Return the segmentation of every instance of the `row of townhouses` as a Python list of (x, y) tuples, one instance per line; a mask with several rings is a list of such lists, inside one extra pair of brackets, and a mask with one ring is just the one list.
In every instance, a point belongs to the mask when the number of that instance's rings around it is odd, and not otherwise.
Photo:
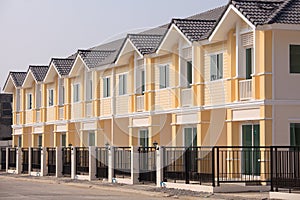
[(87, 50), (79, 50), (74, 54), (66, 58), (52, 58), (49, 64), (44, 66), (29, 66), (28, 72), (10, 72), (4, 87), (4, 92), (13, 94), (13, 145), (21, 147), (100, 146), (110, 145), (115, 146), (150, 146), (154, 143), (164, 146), (257, 146), (280, 145), (300, 145), (300, 0), (261, 0), (257, 1), (243, 0), (232, 0), (227, 5), (183, 19), (174, 19), (168, 24), (136, 34), (129, 34), (125, 37)]

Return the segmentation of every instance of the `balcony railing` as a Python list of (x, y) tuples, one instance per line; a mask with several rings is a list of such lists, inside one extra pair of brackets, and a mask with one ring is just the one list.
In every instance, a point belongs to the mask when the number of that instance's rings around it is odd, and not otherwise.
[(85, 116), (88, 117), (92, 117), (93, 116), (92, 107), (92, 102), (87, 102), (85, 105)]
[(191, 106), (192, 104), (192, 92), (191, 88), (186, 88), (188, 89), (182, 89), (181, 93), (181, 97), (182, 107)]
[(64, 118), (64, 107), (59, 107), (59, 117), (58, 115), (59, 119), (59, 120), (63, 120)]
[(137, 96), (136, 101), (136, 106), (137, 112), (141, 112), (144, 111), (144, 97), (142, 94), (141, 96)]
[(40, 110), (36, 110), (36, 122), (41, 122), (41, 111)]
[(248, 79), (250, 80), (243, 80), (239, 81), (239, 85), (240, 99), (241, 101), (246, 100), (248, 100), (252, 98), (252, 79)]

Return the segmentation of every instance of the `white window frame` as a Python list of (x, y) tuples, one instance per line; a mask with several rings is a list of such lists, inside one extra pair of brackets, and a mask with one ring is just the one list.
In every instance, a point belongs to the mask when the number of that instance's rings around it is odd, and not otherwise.
[(51, 88), (49, 89), (48, 90), (48, 107), (53, 107), (54, 105), (54, 90), (55, 89)]
[(42, 85), (38, 84), (36, 86), (36, 100), (35, 98), (36, 102), (36, 109), (40, 109), (41, 107), (41, 86)]
[[(196, 130), (196, 136), (195, 134), (196, 138), (196, 144), (197, 144), (196, 146), (198, 146), (198, 142), (197, 139), (198, 141), (197, 137), (198, 139), (198, 130), (197, 125), (192, 125), (193, 124), (189, 125), (183, 125), (182, 132), (182, 146), (185, 146), (186, 141), (185, 140), (185, 129), (189, 129), (188, 128), (192, 129), (192, 134), (195, 128)], [(195, 138), (193, 138), (193, 142), (194, 140)]]
[(122, 74), (119, 74), (119, 96), (126, 95), (127, 93), (127, 85), (128, 81), (127, 80), (128, 74), (126, 73)]
[(111, 77), (107, 76), (109, 77), (106, 77), (102, 78), (103, 86), (102, 84), (103, 90), (103, 98), (110, 98), (111, 96)]
[(16, 89), (16, 112), (20, 112), (21, 108), (21, 91), (18, 87), (18, 89)]
[(291, 59), (290, 61), (291, 53), (291, 46), (300, 46), (300, 44), (298, 43), (290, 43), (288, 47), (288, 64), (289, 68), (288, 66), (289, 74), (290, 75), (300, 75), (300, 72), (291, 72), (291, 61), (290, 63)]
[(93, 99), (93, 75), (91, 71), (89, 72), (84, 73), (87, 75), (85, 75), (86, 79), (85, 84), (86, 82), (85, 89), (85, 100), (88, 101), (92, 101)]
[(74, 83), (73, 86), (73, 103), (78, 103), (80, 100), (80, 83)]
[(32, 93), (27, 93), (26, 102), (27, 102), (26, 105), (27, 103), (26, 108), (28, 110), (32, 110)]
[[(221, 80), (224, 78), (224, 53), (222, 52), (218, 53), (215, 53), (210, 55), (210, 81), (214, 81)], [(219, 69), (217, 68), (220, 68), (219, 63), (219, 59), (218, 59), (221, 54), (222, 56), (222, 73), (220, 77)], [(213, 67), (212, 62), (212, 57), (215, 56), (216, 58), (216, 62)], [(217, 73), (216, 74), (212, 74), (213, 68), (214, 67), (215, 69), (213, 70)]]
[(59, 80), (59, 87), (58, 85), (59, 89), (59, 94), (58, 98), (59, 106), (63, 106), (65, 103), (65, 93), (64, 80), (65, 79), (61, 78)]
[(168, 64), (161, 64), (158, 66), (159, 74), (159, 89), (165, 89), (170, 87), (170, 65)]

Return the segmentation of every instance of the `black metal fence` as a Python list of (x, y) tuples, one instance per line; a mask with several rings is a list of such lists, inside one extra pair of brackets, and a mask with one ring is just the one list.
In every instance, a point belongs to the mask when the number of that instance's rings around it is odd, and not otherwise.
[(47, 163), (48, 171), (48, 175), (55, 175), (56, 173), (56, 148), (47, 148)]
[(87, 147), (77, 147), (75, 148), (76, 152), (76, 174), (81, 175), (88, 175), (89, 173), (89, 148)]
[(38, 172), (42, 171), (41, 170), (41, 148), (31, 148), (31, 171)]
[(131, 175), (131, 147), (115, 147), (114, 150), (114, 177), (117, 178), (117, 177), (120, 178), (130, 177)]
[(22, 169), (21, 173), (28, 173), (29, 167), (29, 148), (22, 148)]
[(139, 147), (138, 151), (139, 153), (139, 181), (142, 182), (156, 182), (156, 148), (154, 147)]
[(62, 174), (65, 176), (71, 176), (71, 147), (66, 147), (62, 148)]
[(0, 170), (2, 171), (6, 170), (6, 148), (0, 148), (1, 157), (1, 161), (0, 162), (1, 162), (1, 166)]
[(16, 148), (9, 148), (8, 151), (9, 151), (8, 154), (8, 169), (13, 170), (17, 169), (16, 168), (16, 164), (17, 150)]
[(96, 177), (99, 178), (108, 178), (108, 148), (104, 147), (97, 147), (96, 150)]
[(213, 161), (212, 156), (212, 148), (208, 147), (195, 147), (191, 148), (183, 147), (165, 147), (163, 151), (164, 165), (163, 173), (164, 181), (185, 182), (186, 184), (193, 183), (201, 184), (206, 183), (212, 184), (213, 175), (212, 171), (212, 165)]

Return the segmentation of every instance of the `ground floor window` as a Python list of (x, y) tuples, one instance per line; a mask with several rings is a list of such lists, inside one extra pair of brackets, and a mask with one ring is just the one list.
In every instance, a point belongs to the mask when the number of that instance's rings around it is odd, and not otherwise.
[(93, 132), (89, 132), (88, 138), (89, 144), (89, 146), (95, 146), (95, 133)]
[(61, 135), (61, 145), (62, 147), (66, 147), (66, 135), (67, 134), (63, 133)]
[(41, 147), (42, 145), (42, 135), (38, 135), (38, 147)]
[(144, 147), (148, 147), (149, 145), (149, 139), (148, 130), (140, 130), (139, 133), (139, 146)]
[(189, 128), (184, 128), (184, 146), (186, 147), (197, 146), (197, 128), (193, 127), (187, 127)]
[(20, 136), (22, 135), (18, 136), (18, 147), (22, 147), (22, 136)]
[(300, 123), (291, 123), (290, 126), (290, 145), (293, 146), (300, 146)]

